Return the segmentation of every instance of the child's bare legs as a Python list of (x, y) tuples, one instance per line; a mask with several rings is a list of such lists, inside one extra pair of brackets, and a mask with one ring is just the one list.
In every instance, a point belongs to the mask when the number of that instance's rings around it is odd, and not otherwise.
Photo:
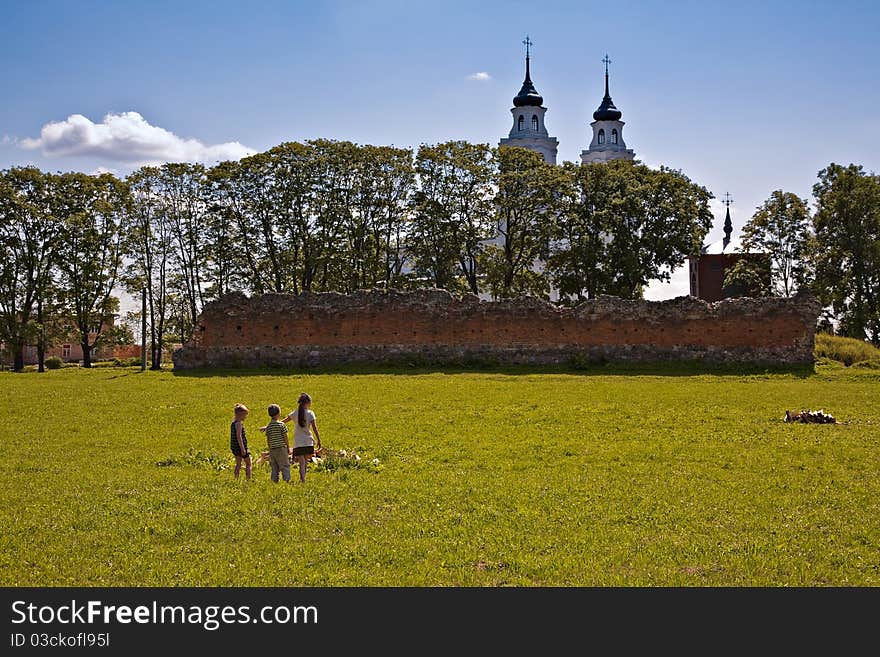
[(305, 482), (306, 471), (307, 465), (307, 455), (298, 455), (297, 458), (299, 466), (299, 470), (300, 482), (303, 483)]
[(246, 458), (236, 455), (235, 454), (236, 463), (234, 471), (234, 477), (238, 480), (243, 460), (245, 464), (245, 470), (246, 478), (248, 481), (251, 477), (252, 469), (252, 464), (250, 454)]

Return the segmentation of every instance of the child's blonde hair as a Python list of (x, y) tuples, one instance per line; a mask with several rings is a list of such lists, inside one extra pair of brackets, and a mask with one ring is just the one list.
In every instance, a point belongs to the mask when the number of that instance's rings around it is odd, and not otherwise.
[(244, 404), (238, 403), (234, 405), (234, 412), (237, 416), (240, 413), (249, 413), (249, 410)]

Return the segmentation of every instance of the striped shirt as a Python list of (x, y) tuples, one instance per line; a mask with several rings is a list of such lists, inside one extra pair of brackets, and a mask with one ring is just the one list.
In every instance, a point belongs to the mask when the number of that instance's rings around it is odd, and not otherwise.
[(288, 430), (285, 424), (273, 419), (268, 423), (266, 430), (267, 442), (270, 449), (281, 447), (285, 447)]

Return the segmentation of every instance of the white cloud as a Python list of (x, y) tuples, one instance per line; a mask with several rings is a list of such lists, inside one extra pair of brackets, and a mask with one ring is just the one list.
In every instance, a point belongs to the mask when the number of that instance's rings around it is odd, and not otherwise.
[(688, 264), (686, 262), (683, 266), (673, 271), (669, 282), (665, 282), (658, 280), (651, 280), (644, 290), (644, 298), (647, 300), (659, 301), (689, 295), (690, 291), (689, 274)]
[(38, 138), (25, 138), (19, 142), (22, 147), (28, 149), (40, 149), (46, 156), (92, 156), (132, 164), (172, 162), (193, 162), (212, 163), (219, 160), (236, 160), (256, 152), (238, 142), (207, 145), (195, 139), (185, 139), (163, 128), (149, 124), (138, 112), (130, 111), (117, 114), (109, 113), (97, 124), (81, 114), (70, 115), (66, 120), (44, 125)]
[(469, 80), (478, 81), (487, 81), (492, 79), (490, 74), (487, 72), (481, 71), (483, 72), (476, 72), (469, 75), (468, 78)]

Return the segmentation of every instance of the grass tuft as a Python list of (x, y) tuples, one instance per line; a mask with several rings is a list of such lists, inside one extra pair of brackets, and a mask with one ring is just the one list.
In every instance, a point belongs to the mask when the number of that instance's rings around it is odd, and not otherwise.
[(825, 333), (817, 333), (815, 339), (815, 348), (814, 352), (817, 358), (825, 357), (843, 363), (848, 367), (855, 363), (864, 362), (880, 361), (880, 349), (865, 341), (846, 337), (836, 336)]

